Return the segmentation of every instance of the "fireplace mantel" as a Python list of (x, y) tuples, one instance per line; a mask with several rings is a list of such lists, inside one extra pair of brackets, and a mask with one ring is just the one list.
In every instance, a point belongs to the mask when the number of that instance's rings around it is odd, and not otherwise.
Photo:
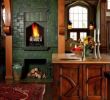
[(27, 51), (46, 51), (50, 49), (49, 47), (41, 46), (37, 47), (33, 47), (29, 46), (30, 47), (24, 47), (24, 50)]

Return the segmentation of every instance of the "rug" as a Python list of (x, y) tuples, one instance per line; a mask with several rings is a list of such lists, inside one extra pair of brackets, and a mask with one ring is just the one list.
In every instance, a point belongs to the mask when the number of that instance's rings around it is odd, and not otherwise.
[(0, 100), (43, 100), (43, 96), (45, 91), (45, 85), (41, 84), (30, 83), (32, 84), (28, 83), (28, 84), (21, 83), (17, 84), (19, 83), (15, 84), (0, 84)]

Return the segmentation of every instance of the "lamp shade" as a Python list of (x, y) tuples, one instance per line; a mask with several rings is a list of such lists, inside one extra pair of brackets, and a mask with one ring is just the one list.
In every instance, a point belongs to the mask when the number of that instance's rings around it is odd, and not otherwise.
[(93, 22), (90, 22), (89, 27), (90, 30), (93, 30), (94, 29), (94, 25)]

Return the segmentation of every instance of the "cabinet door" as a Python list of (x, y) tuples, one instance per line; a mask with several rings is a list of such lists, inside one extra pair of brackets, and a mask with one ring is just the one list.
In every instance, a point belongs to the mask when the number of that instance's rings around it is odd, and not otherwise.
[(82, 100), (82, 67), (81, 65), (69, 64), (61, 64), (63, 65), (59, 65), (59, 74), (60, 72), (59, 76), (60, 75), (59, 79), (60, 81), (59, 91), (60, 95), (59, 93), (60, 96), (59, 96), (61, 100)]
[(83, 79), (83, 88), (84, 86), (83, 91), (83, 99), (86, 100), (104, 100), (105, 98), (106, 93), (105, 95), (106, 92), (106, 82), (104, 78), (105, 65), (100, 64), (96, 65), (98, 64), (93, 64), (91, 65), (84, 65), (83, 70), (83, 76), (84, 74)]

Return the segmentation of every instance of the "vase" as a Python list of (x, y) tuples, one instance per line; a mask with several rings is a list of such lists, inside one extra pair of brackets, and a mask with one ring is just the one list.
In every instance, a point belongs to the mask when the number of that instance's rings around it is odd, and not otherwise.
[(88, 57), (90, 53), (90, 51), (87, 47), (85, 50), (85, 56)]
[(86, 52), (85, 48), (85, 44), (83, 44), (83, 49), (82, 56), (82, 60), (85, 60), (86, 56), (85, 55), (85, 50)]
[(15, 81), (19, 81), (21, 77), (22, 67), (20, 64), (14, 64), (13, 67), (13, 77)]
[(88, 57), (90, 55), (90, 51), (89, 47), (85, 44), (83, 44), (83, 48), (82, 59), (85, 60), (87, 56)]

